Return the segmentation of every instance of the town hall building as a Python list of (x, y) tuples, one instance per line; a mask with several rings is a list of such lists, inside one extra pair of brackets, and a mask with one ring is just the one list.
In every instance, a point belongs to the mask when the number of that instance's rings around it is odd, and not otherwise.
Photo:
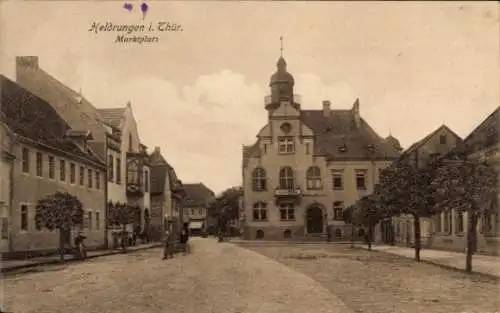
[(322, 237), (329, 233), (335, 241), (350, 237), (352, 229), (342, 221), (342, 211), (363, 196), (372, 193), (374, 186), (377, 182), (379, 170), (388, 166), (399, 157), (401, 149), (397, 140), (393, 137), (381, 138), (360, 115), (360, 100), (355, 100), (351, 109), (334, 109), (328, 100), (323, 101), (321, 110), (302, 110), (299, 96), (294, 94), (294, 77), (288, 72), (286, 60), (281, 56), (277, 63), (277, 70), (270, 78), (270, 95), (265, 97), (265, 108), (267, 112), (268, 120), (258, 133), (256, 142), (252, 145), (243, 147), (242, 170), (244, 194), (243, 205), (243, 232), (246, 239), (288, 240), (307, 237)]

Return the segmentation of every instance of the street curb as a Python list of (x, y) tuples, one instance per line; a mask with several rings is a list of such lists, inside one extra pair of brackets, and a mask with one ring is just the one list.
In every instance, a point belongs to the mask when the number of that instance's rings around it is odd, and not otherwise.
[(359, 249), (371, 252), (381, 253), (395, 256), (411, 260), (417, 263), (423, 263), (433, 265), (444, 269), (453, 271), (467, 274), (473, 276), (477, 276), (493, 280), (497, 282), (500, 281), (500, 277), (493, 274), (491, 274), (480, 272), (473, 271), (472, 273), (467, 273), (465, 269), (459, 268), (449, 265), (439, 263), (435, 261), (428, 260), (422, 259), (418, 262), (413, 258), (409, 258), (405, 256), (400, 255), (384, 251), (376, 250), (368, 250), (368, 248), (358, 246), (353, 249)]
[[(76, 262), (81, 260), (71, 258), (62, 263), (59, 259), (53, 260), (49, 260), (37, 262), (33, 263), (14, 266), (0, 269), (2, 274), (11, 272), (22, 269), (26, 269), (41, 266), (59, 264), (66, 264)], [(114, 255), (121, 254), (127, 254), (132, 253), (138, 251), (150, 249), (155, 248), (162, 247), (162, 243), (158, 243), (147, 247), (140, 247), (136, 249), (126, 251), (125, 253), (121, 250), (114, 250), (105, 252), (101, 254), (91, 255), (86, 258), (86, 260), (101, 257)]]

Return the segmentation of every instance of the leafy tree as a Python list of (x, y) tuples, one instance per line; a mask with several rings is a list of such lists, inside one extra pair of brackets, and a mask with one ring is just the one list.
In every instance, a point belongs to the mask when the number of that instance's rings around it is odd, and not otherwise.
[(229, 222), (239, 218), (239, 202), (240, 198), (243, 194), (243, 188), (238, 186), (232, 187), (225, 190), (210, 203), (208, 209), (209, 214), (217, 219), (217, 226), (219, 230), (225, 230)]
[(355, 206), (356, 208), (353, 212), (353, 216), (352, 218), (355, 223), (359, 224), (365, 227), (368, 231), (366, 237), (367, 242), (369, 250), (371, 250), (373, 239), (374, 229), (377, 224), (384, 216), (383, 212), (381, 210), (380, 201), (376, 194), (371, 194), (363, 197), (357, 201)]
[(140, 208), (137, 206), (131, 206), (127, 204), (116, 203), (108, 202), (108, 207), (107, 222), (109, 226), (122, 226), (121, 236), (122, 234), (122, 248), (125, 252), (126, 248), (126, 225), (133, 223), (137, 221), (137, 216), (140, 216), (141, 212)]
[(343, 220), (346, 224), (351, 225), (351, 237), (350, 239), (351, 243), (351, 247), (354, 247), (354, 241), (355, 225), (357, 225), (356, 221), (354, 219), (354, 213), (356, 209), (357, 208), (353, 205), (350, 206), (343, 210), (342, 215)]
[(58, 229), (60, 238), (59, 243), (60, 261), (64, 263), (64, 236), (70, 234), (71, 228), (83, 224), (83, 217), (84, 213), (82, 204), (78, 198), (66, 192), (57, 192), (39, 200), (36, 206), (35, 221), (37, 228), (44, 227), (52, 231), (52, 230)]
[(477, 248), (477, 223), (481, 214), (490, 214), (498, 198), (498, 178), (494, 163), (483, 160), (470, 160), (464, 154), (458, 153), (454, 153), (449, 155), (443, 160), (433, 183), (438, 188), (439, 200), (438, 206), (441, 207), (453, 208), (458, 211), (467, 212), (468, 221), (467, 238), (466, 272), (472, 272), (472, 257)]
[(421, 168), (415, 167), (403, 161), (398, 161), (391, 166), (381, 171), (380, 176), (380, 187), (377, 189), (380, 196), (381, 205), (385, 207), (388, 216), (396, 216), (402, 214), (407, 214), (413, 216), (413, 223), (415, 246), (414, 244), (416, 261), (420, 261), (421, 240), (420, 221), (420, 217), (429, 217), (439, 212), (435, 204), (435, 190), (432, 184), (433, 176), (435, 172), (432, 166)]

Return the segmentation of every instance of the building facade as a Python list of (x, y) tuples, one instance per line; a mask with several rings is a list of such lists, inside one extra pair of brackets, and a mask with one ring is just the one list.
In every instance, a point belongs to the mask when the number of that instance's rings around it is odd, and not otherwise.
[[(133, 115), (130, 102), (125, 107), (108, 109), (98, 109), (93, 105), (79, 92), (74, 91), (40, 68), (38, 56), (18, 56), (16, 60), (16, 79), (17, 83), (50, 104), (71, 128), (77, 130), (87, 130), (91, 132), (93, 138), (88, 141), (88, 146), (107, 167), (106, 176), (106, 190), (108, 205), (125, 204), (140, 207), (141, 213), (134, 224), (139, 224), (147, 233), (150, 217), (150, 173), (147, 148), (140, 143), (137, 128), (137, 124)], [(112, 239), (110, 230), (107, 239)], [(127, 227), (132, 230), (132, 224)]]
[(287, 70), (287, 63), (282, 56), (277, 62), (277, 70), (270, 79), (270, 95), (265, 97), (265, 108), (268, 120), (257, 135), (257, 140), (252, 146), (243, 146), (243, 162), (242, 167), (244, 195), (244, 237), (248, 239), (285, 239), (308, 236), (322, 236), (329, 231), (339, 240), (350, 235), (351, 229), (342, 221), (342, 211), (361, 197), (370, 194), (378, 180), (378, 171), (386, 167), (399, 157), (399, 152), (391, 138), (384, 139), (379, 136), (360, 115), (359, 100), (355, 101), (350, 110), (332, 109), (330, 101), (323, 101), (323, 107), (319, 110), (305, 110), (301, 108), (300, 97), (293, 92), (294, 78)]
[[(426, 166), (437, 157), (445, 155), (462, 143), (462, 139), (446, 125), (442, 125), (434, 131), (408, 148), (400, 157), (400, 161), (405, 161), (417, 168), (421, 168)], [(394, 235), (394, 239), (395, 243), (409, 246), (414, 244), (414, 231), (413, 218), (410, 214), (393, 217)], [(420, 218), (420, 224), (421, 242), (424, 247), (429, 246), (433, 232), (431, 218)]]
[(208, 207), (211, 201), (215, 199), (215, 193), (202, 183), (187, 183), (182, 185), (186, 193), (186, 197), (184, 203), (184, 214), (185, 220), (189, 222), (189, 228), (192, 233), (200, 233), (207, 230), (208, 222)]
[[(181, 182), (178, 178), (173, 167), (166, 161), (161, 152), (159, 147), (155, 147), (154, 152), (150, 155), (151, 177), (151, 221), (153, 228), (162, 231), (170, 224), (174, 224), (177, 229), (180, 229), (181, 223), (183, 222), (180, 218), (181, 206), (186, 195)], [(161, 233), (158, 232), (155, 236), (161, 239)]]
[(13, 159), (10, 190), (10, 209), (7, 215), (8, 221), (8, 253), (58, 249), (59, 243), (59, 231), (50, 231), (35, 224), (35, 209), (39, 200), (58, 191), (67, 192), (79, 199), (84, 207), (84, 224), (74, 228), (73, 232), (83, 230), (87, 237), (86, 244), (90, 247), (99, 247), (105, 244), (105, 179), (106, 166), (92, 151), (86, 142), (93, 137), (88, 131), (73, 130), (57, 113), (49, 104), (5, 77), (1, 76), (1, 110), (6, 124), (12, 135), (6, 145), (9, 147), (9, 159)]
[[(464, 139), (463, 144), (456, 148), (465, 151), (469, 159), (488, 159), (496, 165), (498, 171), (500, 171), (500, 147), (498, 139), (500, 112), (500, 108), (497, 108)], [(467, 244), (467, 228), (468, 222), (467, 213), (458, 211), (451, 208), (432, 218), (432, 234), (430, 244), (432, 248), (460, 251), (465, 251)], [(491, 214), (482, 215), (477, 226), (477, 248), (479, 253), (494, 255), (499, 255), (500, 251), (500, 211), (498, 205), (500, 198), (500, 194), (495, 202), (484, 204), (494, 206)]]
[(9, 245), (10, 231), (9, 223), (11, 214), (12, 204), (12, 183), (13, 167), (15, 156), (13, 153), (13, 133), (4, 121), (5, 121), (4, 114), (0, 112), (0, 192), (0, 216), (1, 222), (0, 253), (8, 252), (11, 249)]

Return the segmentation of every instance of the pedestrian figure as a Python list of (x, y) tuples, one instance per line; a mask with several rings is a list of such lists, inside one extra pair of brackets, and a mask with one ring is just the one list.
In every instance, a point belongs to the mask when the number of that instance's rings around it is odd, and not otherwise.
[(84, 243), (84, 241), (87, 237), (82, 234), (84, 233), (80, 232), (79, 232), (74, 241), (75, 243), (77, 255), (78, 259), (83, 260), (86, 258), (86, 251)]
[(189, 242), (188, 233), (185, 228), (182, 228), (180, 238), (180, 242), (182, 249), (185, 255), (186, 254), (190, 252), (189, 247), (188, 240)]
[(172, 259), (173, 257), (173, 252), (171, 240), (170, 232), (168, 229), (165, 231), (164, 238), (164, 243), (163, 256), (163, 260), (168, 259), (169, 255)]

